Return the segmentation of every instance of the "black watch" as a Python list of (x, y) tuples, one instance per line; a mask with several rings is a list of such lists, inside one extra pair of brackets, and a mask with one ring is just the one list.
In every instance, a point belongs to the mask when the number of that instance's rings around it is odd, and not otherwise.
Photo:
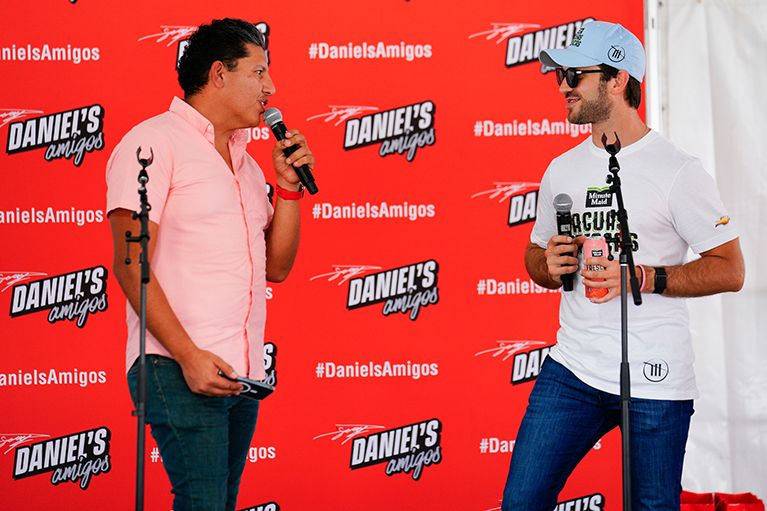
[(654, 267), (655, 272), (654, 287), (653, 294), (661, 294), (665, 291), (667, 282), (667, 274), (665, 268), (661, 267)]

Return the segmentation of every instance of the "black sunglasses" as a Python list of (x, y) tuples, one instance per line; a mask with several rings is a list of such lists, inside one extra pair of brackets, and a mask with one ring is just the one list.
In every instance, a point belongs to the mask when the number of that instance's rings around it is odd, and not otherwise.
[(573, 68), (569, 68), (565, 71), (563, 68), (559, 67), (555, 69), (556, 74), (556, 78), (558, 85), (562, 85), (562, 81), (566, 79), (568, 86), (572, 88), (576, 88), (578, 84), (580, 75), (587, 73), (601, 73), (601, 70), (581, 70)]

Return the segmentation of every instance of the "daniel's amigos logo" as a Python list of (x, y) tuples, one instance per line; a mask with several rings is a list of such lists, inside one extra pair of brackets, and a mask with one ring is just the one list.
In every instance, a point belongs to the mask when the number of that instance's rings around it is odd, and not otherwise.
[[(591, 16), (584, 19), (573, 21), (551, 27), (541, 28), (539, 24), (519, 23), (491, 23), (492, 29), (469, 35), (469, 39), (484, 35), (486, 40), (496, 39), (495, 43), (499, 44), (506, 40), (505, 66), (509, 68), (530, 63), (541, 63), (538, 59), (541, 50), (556, 49), (564, 49), (568, 47), (583, 24), (589, 21), (595, 21)], [(554, 69), (541, 64), (541, 70), (544, 74)]]
[(545, 341), (530, 340), (520, 341), (512, 341), (502, 340), (497, 342), (496, 347), (475, 353), (475, 357), (477, 356), (490, 354), (494, 357), (502, 357), (501, 360), (504, 361), (513, 357), (511, 384), (516, 385), (532, 381), (538, 378), (543, 362), (547, 356), (552, 346)]
[[(45, 148), (44, 159), (49, 162), (59, 158), (70, 159), (77, 168), (82, 164), (85, 153), (104, 149), (103, 121), (104, 109), (100, 104), (94, 104), (48, 115), (17, 120), (10, 122), (5, 152), (9, 155), (27, 151)], [(16, 117), (22, 117), (26, 115), (17, 113)]]
[(413, 479), (417, 481), (421, 477), (423, 468), (442, 461), (442, 454), (440, 442), (442, 425), (440, 420), (436, 418), (389, 430), (372, 433), (368, 436), (353, 438), (350, 468), (353, 470), (377, 464), (386, 463), (385, 473), (388, 476), (398, 473), (411, 473)]
[[(181, 57), (184, 53), (188, 45), (189, 38), (199, 28), (195, 26), (166, 25), (161, 25), (161, 32), (152, 34), (139, 38), (138, 41), (142, 41), (148, 39), (155, 39), (157, 43), (168, 41), (166, 46), (170, 46), (174, 43), (178, 43), (176, 55), (176, 68)], [(264, 22), (259, 22), (254, 24), (264, 37), (264, 46), (267, 59), (267, 63), (269, 63), (269, 53), (268, 49), (269, 43), (270, 28), (268, 24)]]
[(280, 511), (280, 505), (273, 501), (268, 503), (262, 504), (241, 509), (240, 511)]
[[(378, 464), (386, 464), (385, 473), (389, 476), (399, 473), (409, 473), (415, 481), (420, 480), (424, 467), (442, 462), (441, 438), (442, 422), (438, 419), (435, 418), (392, 429), (386, 429), (381, 425), (336, 425), (336, 431), (315, 436), (315, 440), (322, 437), (329, 437), (334, 441), (343, 438), (342, 445), (352, 440), (350, 468), (354, 470)], [(375, 431), (365, 436), (359, 436), (371, 430)]]
[(80, 488), (84, 490), (88, 489), (92, 477), (111, 471), (110, 443), (111, 431), (105, 427), (98, 428), (57, 438), (47, 439), (33, 444), (16, 447), (13, 470), (13, 479), (17, 480), (52, 472), (51, 483), (55, 485), (68, 482), (79, 483)]
[(108, 271), (102, 266), (95, 267), (24, 283), (13, 285), (10, 312), (10, 316), (14, 318), (20, 316), (47, 310), (49, 323), (54, 323), (65, 319), (76, 322), (78, 327), (83, 328), (89, 315), (106, 310), (108, 306), (106, 290)]
[[(605, 504), (605, 497), (599, 493), (578, 497), (563, 501), (557, 503), (556, 507), (551, 510), (553, 511), (603, 511)], [(487, 510), (488, 511), (500, 511), (502, 507), (498, 506)]]
[(511, 227), (535, 221), (538, 195), (539, 191), (540, 183), (516, 182), (494, 182), (495, 188), (473, 194), (472, 199), (481, 195), (487, 195), (491, 200), (500, 197), (497, 202), (502, 202), (509, 198), (509, 211), (507, 219), (508, 226)]
[(396, 313), (408, 314), (411, 320), (416, 320), (422, 308), (439, 302), (439, 290), (437, 286), (437, 275), (440, 265), (434, 260), (426, 261), (350, 279), (346, 306), (349, 310), (384, 302), (382, 313), (386, 316)]
[(274, 386), (277, 386), (277, 372), (276, 368), (277, 348), (274, 343), (268, 342), (270, 343), (264, 343), (263, 350), (265, 377), (264, 383)]
[[(405, 155), (407, 161), (411, 162), (415, 157), (418, 149), (433, 145), (437, 141), (434, 127), (436, 106), (432, 101), (424, 101), (379, 112), (377, 107), (363, 106), (346, 106), (330, 105), (331, 112), (310, 116), (307, 120), (325, 117), (326, 122), (338, 118), (336, 125), (345, 119), (344, 138), (343, 146), (346, 151), (380, 143), (379, 154), (382, 158), (393, 154)], [(376, 111), (360, 117), (353, 116), (366, 111)]]

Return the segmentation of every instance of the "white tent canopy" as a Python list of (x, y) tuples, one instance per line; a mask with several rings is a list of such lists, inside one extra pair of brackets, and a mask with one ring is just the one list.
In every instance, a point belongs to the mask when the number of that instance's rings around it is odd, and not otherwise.
[(683, 489), (694, 492), (752, 493), (767, 500), (767, 344), (759, 316), (767, 314), (767, 273), (759, 264), (767, 253), (767, 209), (767, 129), (763, 123), (767, 119), (767, 0), (650, 0), (646, 1), (648, 54), (647, 95), (648, 123), (688, 153), (701, 158), (706, 169), (716, 178), (722, 197), (738, 229), (747, 269), (746, 284), (740, 293), (689, 300), (696, 354), (696, 371), (701, 398), (696, 401), (683, 478)]

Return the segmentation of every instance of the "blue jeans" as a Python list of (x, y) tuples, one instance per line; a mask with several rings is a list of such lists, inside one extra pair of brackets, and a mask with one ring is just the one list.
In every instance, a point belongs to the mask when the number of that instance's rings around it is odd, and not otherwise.
[[(571, 472), (599, 439), (620, 424), (620, 397), (596, 390), (582, 382), (563, 366), (547, 357), (531, 393), (528, 406), (516, 439), (503, 498), (502, 511), (552, 511), (556, 506), (558, 496)], [(692, 400), (675, 401), (632, 399), (630, 410), (630, 431), (632, 498), (632, 511), (679, 511), (680, 505), (682, 467), (693, 404)]]
[[(173, 509), (177, 511), (234, 511), (242, 473), (245, 465), (256, 423), (259, 402), (237, 396), (227, 397), (211, 397), (193, 393), (185, 382), (181, 368), (173, 359), (156, 355), (147, 355), (148, 395), (146, 418), (157, 444), (174, 493)], [(136, 381), (139, 364), (135, 363), (128, 373), (128, 380), (131, 396), (135, 405), (137, 397)]]

